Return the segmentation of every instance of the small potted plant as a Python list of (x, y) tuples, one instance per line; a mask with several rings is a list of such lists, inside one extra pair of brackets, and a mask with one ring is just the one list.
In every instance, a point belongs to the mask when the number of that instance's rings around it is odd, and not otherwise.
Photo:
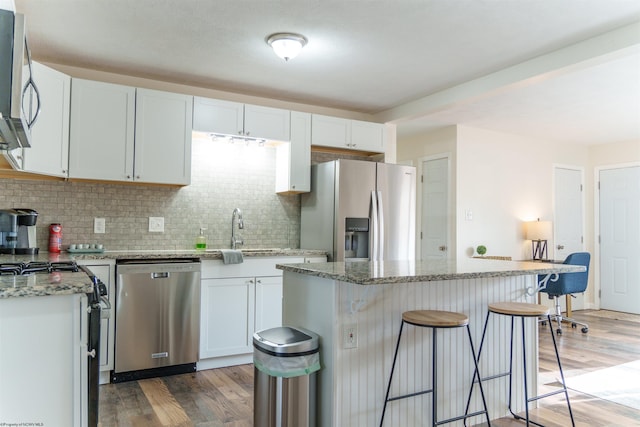
[(476, 251), (480, 256), (484, 256), (486, 254), (487, 250), (487, 248), (483, 245), (479, 245), (478, 247), (477, 245)]

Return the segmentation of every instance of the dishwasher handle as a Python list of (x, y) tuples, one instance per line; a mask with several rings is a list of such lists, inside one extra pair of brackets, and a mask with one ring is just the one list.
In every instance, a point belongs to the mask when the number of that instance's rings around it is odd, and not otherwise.
[(152, 272), (151, 275), (151, 279), (166, 279), (170, 277), (170, 273), (168, 272)]

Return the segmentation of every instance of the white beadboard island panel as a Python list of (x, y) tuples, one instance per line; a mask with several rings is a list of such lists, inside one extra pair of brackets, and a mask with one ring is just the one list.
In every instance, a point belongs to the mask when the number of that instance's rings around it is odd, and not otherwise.
[[(474, 345), (478, 348), (489, 303), (501, 301), (535, 301), (526, 291), (535, 285), (535, 275), (552, 272), (523, 268), (519, 274), (513, 270), (513, 263), (505, 274), (481, 274), (449, 280), (429, 280), (437, 276), (413, 277), (403, 283), (404, 276), (389, 277), (386, 284), (379, 271), (381, 266), (370, 265), (376, 276), (371, 285), (346, 282), (327, 275), (313, 272), (345, 268), (338, 262), (335, 266), (306, 265), (306, 271), (300, 266), (284, 266), (284, 295), (283, 324), (307, 328), (319, 334), (322, 369), (319, 374), (318, 395), (318, 426), (374, 426), (379, 424), (394, 351), (403, 311), (417, 309), (436, 309), (462, 312), (469, 316)], [(439, 397), (438, 404), (438, 419), (463, 414), (473, 371), (471, 355), (464, 327), (448, 330), (438, 330)], [(391, 396), (430, 388), (431, 344), (431, 329), (405, 325)], [(508, 371), (510, 317), (492, 315), (480, 367), (483, 377)], [(384, 425), (419, 426), (431, 417), (430, 394), (389, 403)], [(502, 378), (488, 381), (484, 385), (491, 419), (508, 415), (507, 379)], [(537, 378), (537, 328), (535, 319), (528, 319), (525, 334), (529, 345), (527, 353), (529, 378)], [(343, 328), (357, 326), (357, 348), (343, 348)], [(518, 349), (515, 375), (521, 378), (522, 369), (519, 365), (523, 355)], [(476, 386), (472, 410), (480, 409), (480, 396)], [(517, 402), (521, 402), (524, 391), (520, 384), (515, 391)], [(536, 393), (536, 381), (530, 381), (531, 393)], [(519, 321), (515, 339), (521, 343)], [(525, 410), (522, 403), (514, 405), (516, 410)], [(425, 281), (412, 281), (422, 277)], [(478, 417), (473, 423), (483, 421)], [(460, 422), (449, 425), (464, 425)]]

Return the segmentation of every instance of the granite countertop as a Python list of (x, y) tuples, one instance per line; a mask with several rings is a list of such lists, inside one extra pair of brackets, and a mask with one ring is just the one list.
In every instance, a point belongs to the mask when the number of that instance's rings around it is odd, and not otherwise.
[[(58, 272), (49, 274), (35, 274), (27, 276), (0, 276), (0, 299), (19, 297), (56, 295), (66, 295), (80, 293), (89, 293), (93, 291), (93, 284), (87, 275), (83, 272), (72, 273), (68, 272)], [(222, 253), (220, 249), (211, 249), (206, 251), (184, 250), (137, 251), (106, 251), (102, 253), (69, 253), (51, 254), (43, 251), (38, 255), (0, 255), (0, 262), (59, 261), (75, 260), (80, 261), (103, 260), (136, 259), (183, 258), (187, 257), (198, 258), (202, 260), (222, 260)], [(242, 249), (243, 257), (281, 257), (285, 256), (300, 257), (327, 256), (326, 252), (318, 250), (290, 249), (271, 248), (273, 249)]]
[(19, 297), (46, 296), (53, 295), (66, 295), (82, 293), (89, 293), (93, 292), (93, 284), (87, 275), (83, 272), (74, 273), (70, 272), (56, 272), (48, 274), (37, 274), (22, 276), (0, 276), (0, 299)]
[[(170, 258), (198, 258), (202, 260), (222, 260), (222, 249), (208, 249), (204, 251), (188, 250), (159, 250), (155, 251), (151, 250), (143, 251), (106, 251), (102, 253), (63, 253), (63, 255), (76, 260), (113, 259), (147, 259)], [(326, 251), (319, 250), (276, 248), (248, 248), (244, 249), (240, 249), (244, 257), (281, 257), (283, 256), (300, 257), (327, 256)]]
[(369, 285), (432, 281), (485, 278), (558, 273), (581, 272), (585, 271), (585, 267), (561, 264), (473, 259), (464, 259), (456, 261), (437, 260), (427, 261), (340, 262), (324, 263), (289, 264), (278, 264), (277, 268), (282, 270), (356, 284)]

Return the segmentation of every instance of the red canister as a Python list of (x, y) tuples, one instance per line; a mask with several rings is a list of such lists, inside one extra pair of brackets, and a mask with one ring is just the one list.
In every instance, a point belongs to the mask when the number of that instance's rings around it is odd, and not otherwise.
[(48, 250), (52, 253), (60, 253), (62, 244), (62, 227), (60, 223), (55, 223), (50, 225), (49, 230), (49, 245)]

